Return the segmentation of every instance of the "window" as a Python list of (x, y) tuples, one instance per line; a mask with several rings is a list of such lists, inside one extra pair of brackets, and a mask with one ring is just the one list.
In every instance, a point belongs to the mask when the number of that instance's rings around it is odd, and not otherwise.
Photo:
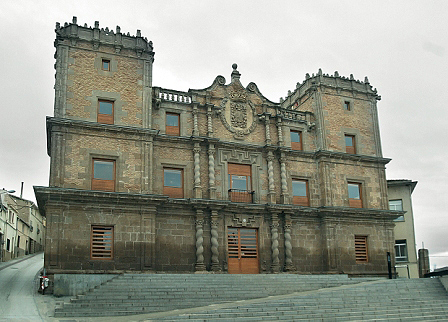
[(183, 169), (178, 169), (164, 168), (164, 183), (163, 194), (167, 195), (173, 198), (184, 198), (183, 185)]
[(93, 159), (92, 162), (93, 173), (92, 182), (92, 190), (115, 191), (115, 160)]
[(290, 132), (291, 140), (291, 148), (294, 150), (301, 150), (303, 149), (302, 142), (302, 132), (300, 131), (291, 130)]
[(294, 204), (304, 206), (309, 206), (308, 187), (308, 182), (304, 180), (292, 180), (293, 203)]
[(98, 109), (97, 122), (99, 123), (110, 124), (114, 124), (114, 102), (112, 101), (102, 100), (98, 100)]
[(344, 101), (344, 110), (349, 111), (351, 110), (351, 105), (349, 101)]
[(14, 218), (15, 220), (14, 211), (13, 213), (10, 209), (9, 212), (9, 222), (12, 224), (14, 224)]
[(180, 115), (175, 113), (166, 113), (166, 134), (168, 135), (172, 135), (179, 136), (180, 134), (180, 123), (179, 121)]
[(349, 182), (348, 185), (349, 206), (349, 207), (356, 208), (361, 208), (363, 207), (362, 198), (362, 188), (360, 183), (355, 183)]
[(356, 149), (355, 136), (353, 135), (345, 135), (345, 139), (346, 151), (347, 153), (356, 154)]
[[(403, 209), (402, 204), (402, 200), (389, 200), (389, 209), (392, 210), (402, 211)], [(404, 216), (405, 215), (402, 215), (400, 216), (393, 221), (405, 221)]]
[(102, 59), (102, 70), (106, 71), (110, 71), (110, 60), (106, 59)]
[(111, 226), (91, 226), (91, 259), (112, 259), (113, 257), (114, 228)]
[(355, 251), (356, 263), (364, 263), (368, 262), (368, 257), (367, 240), (367, 236), (359, 236), (355, 235)]
[(11, 243), (10, 239), (7, 239), (6, 248), (6, 249), (9, 253), (10, 249), (10, 243)]
[(253, 193), (251, 183), (251, 165), (238, 164), (228, 163), (229, 187), (229, 199), (234, 202), (246, 202), (250, 203), (253, 202)]
[(408, 261), (407, 248), (406, 244), (406, 240), (396, 240), (395, 243), (395, 257), (397, 262), (406, 262)]

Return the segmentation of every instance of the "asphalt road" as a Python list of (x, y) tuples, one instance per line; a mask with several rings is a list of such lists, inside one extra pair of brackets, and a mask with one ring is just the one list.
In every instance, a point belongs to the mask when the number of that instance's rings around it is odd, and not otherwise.
[(37, 291), (37, 286), (35, 280), (36, 275), (43, 266), (43, 253), (37, 255), (3, 268), (0, 271), (0, 321), (44, 321), (41, 317), (34, 297)]

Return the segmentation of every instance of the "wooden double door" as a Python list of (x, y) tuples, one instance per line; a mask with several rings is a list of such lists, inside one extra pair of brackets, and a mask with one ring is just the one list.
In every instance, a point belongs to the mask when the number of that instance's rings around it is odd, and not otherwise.
[(238, 228), (228, 227), (228, 273), (233, 274), (258, 274), (259, 272), (258, 238), (258, 233), (257, 229), (249, 228)]

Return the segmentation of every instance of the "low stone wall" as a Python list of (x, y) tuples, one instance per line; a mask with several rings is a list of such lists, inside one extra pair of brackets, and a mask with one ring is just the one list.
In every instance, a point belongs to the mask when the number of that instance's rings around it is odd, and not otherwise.
[(119, 275), (115, 274), (55, 274), (54, 277), (53, 296), (72, 296), (81, 294), (112, 279)]
[(442, 276), (441, 275), (440, 280), (444, 286), (447, 291), (448, 291), (448, 275), (444, 275), (446, 276)]

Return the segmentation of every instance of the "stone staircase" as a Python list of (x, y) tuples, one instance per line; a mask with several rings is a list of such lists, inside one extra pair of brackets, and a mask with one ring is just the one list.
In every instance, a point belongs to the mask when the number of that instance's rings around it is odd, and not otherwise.
[(263, 275), (193, 274), (125, 274), (66, 303), (55, 309), (55, 317), (118, 316), (122, 315), (145, 314), (142, 318), (153, 320), (172, 320), (187, 319), (195, 321), (222, 321), (245, 320), (249, 321), (272, 320), (326, 320), (330, 321), (375, 320), (448, 320), (448, 294), (438, 279), (389, 280), (381, 279), (349, 278), (345, 275), (305, 275), (285, 274)]

